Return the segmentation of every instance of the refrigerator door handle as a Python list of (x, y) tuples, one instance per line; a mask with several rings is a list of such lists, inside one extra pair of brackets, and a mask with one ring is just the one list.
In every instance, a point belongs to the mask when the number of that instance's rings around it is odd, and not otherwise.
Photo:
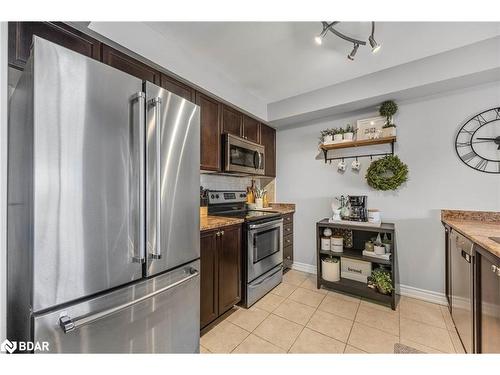
[[(144, 263), (146, 258), (145, 255), (146, 249), (145, 220), (146, 222), (145, 199), (145, 122), (145, 99), (146, 97), (144, 92), (138, 92), (132, 96), (131, 101), (133, 103), (137, 101), (138, 105), (138, 126), (139, 140), (138, 144), (139, 180), (138, 203), (139, 213), (138, 243), (135, 247), (134, 251), (133, 262), (140, 263)], [(132, 122), (132, 126), (135, 126), (135, 122)]]
[(154, 107), (155, 113), (155, 134), (156, 140), (155, 144), (156, 170), (156, 192), (155, 196), (156, 200), (156, 216), (155, 220), (156, 238), (156, 247), (152, 251), (150, 255), (151, 259), (161, 259), (161, 98), (157, 97), (150, 100), (150, 105)]
[(59, 325), (65, 334), (92, 323), (98, 320), (119, 312), (123, 310), (153, 297), (188, 281), (198, 276), (200, 272), (191, 266), (188, 271), (189, 275), (175, 282), (146, 295), (123, 304), (88, 315), (73, 319), (67, 315), (64, 315), (59, 318)]

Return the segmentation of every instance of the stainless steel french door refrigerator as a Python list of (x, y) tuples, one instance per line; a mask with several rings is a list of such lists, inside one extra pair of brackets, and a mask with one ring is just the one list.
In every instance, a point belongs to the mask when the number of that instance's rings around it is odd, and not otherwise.
[(9, 117), (8, 207), (8, 336), (12, 340), (48, 342), (50, 352), (187, 353), (199, 352), (199, 107), (151, 83), (141, 80), (40, 38), (34, 37), (31, 56), (11, 98)]

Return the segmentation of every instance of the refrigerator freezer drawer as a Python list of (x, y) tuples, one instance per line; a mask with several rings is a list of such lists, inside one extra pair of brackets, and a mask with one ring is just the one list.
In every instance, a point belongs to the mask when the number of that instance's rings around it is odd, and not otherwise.
[(197, 353), (199, 349), (199, 260), (170, 272), (112, 292), (90, 300), (39, 316), (34, 317), (34, 342), (48, 342), (50, 353)]

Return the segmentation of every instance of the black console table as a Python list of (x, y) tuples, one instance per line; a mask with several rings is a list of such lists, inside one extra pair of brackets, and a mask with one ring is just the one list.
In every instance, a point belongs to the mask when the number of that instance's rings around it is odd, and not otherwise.
[[(329, 223), (328, 219), (324, 219), (316, 223), (317, 251), (317, 286), (318, 290), (322, 286), (326, 288), (355, 295), (380, 302), (389, 306), (395, 311), (397, 303), (395, 290), (398, 278), (397, 265), (397, 255), (395, 229), (395, 225), (391, 223), (383, 223), (379, 226), (358, 225), (349, 223)], [(372, 270), (376, 265), (383, 264), (392, 274), (392, 285), (394, 290), (391, 295), (379, 293), (378, 291), (368, 287), (366, 283), (341, 277), (340, 281), (332, 282), (322, 279), (321, 264), (321, 259), (331, 254), (336, 257), (342, 257), (365, 261), (372, 263)], [(352, 231), (352, 247), (347, 249), (345, 245), (342, 253), (337, 253), (329, 251), (323, 251), (321, 248), (321, 239), (324, 228), (331, 228), (334, 232), (337, 230)], [(378, 233), (387, 234), (391, 242), (391, 258), (388, 260), (365, 256), (363, 254), (365, 241), (377, 236)]]

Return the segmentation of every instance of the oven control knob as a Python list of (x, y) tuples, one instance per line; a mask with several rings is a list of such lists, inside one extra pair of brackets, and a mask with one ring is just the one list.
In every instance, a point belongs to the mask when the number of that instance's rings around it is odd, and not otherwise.
[(240, 194), (240, 197), (243, 198), (245, 197), (245, 194), (241, 193), (243, 194)]
[(216, 194), (216, 199), (219, 199), (219, 194)]
[(214, 199), (214, 194), (211, 194), (211, 198)]

